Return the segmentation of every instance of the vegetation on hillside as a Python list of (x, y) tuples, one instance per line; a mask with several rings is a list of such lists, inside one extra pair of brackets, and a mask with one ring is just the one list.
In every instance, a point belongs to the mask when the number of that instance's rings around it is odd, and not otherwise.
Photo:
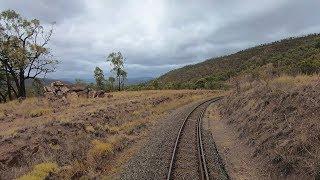
[[(231, 55), (209, 59), (203, 62), (194, 65), (190, 65), (171, 71), (160, 77), (156, 80), (158, 85), (161, 87), (176, 88), (180, 89), (187, 88), (195, 89), (196, 88), (206, 88), (211, 89), (224, 88), (228, 87), (224, 81), (243, 73), (251, 73), (257, 68), (268, 64), (272, 64), (276, 73), (281, 74), (297, 75), (298, 74), (311, 74), (320, 72), (320, 34), (313, 34), (307, 36), (295, 38), (290, 38), (268, 44), (265, 44), (245, 50), (236, 53)], [(148, 86), (152, 86), (152, 81)]]
[(251, 81), (248, 76), (239, 79), (240, 83), (239, 89), (227, 96), (220, 105), (220, 111), (224, 121), (235, 129), (239, 138), (252, 149), (252, 157), (259, 160), (270, 174), (272, 180), (281, 177), (285, 177), (289, 179), (320, 179), (320, 150), (320, 143), (319, 139), (320, 135), (320, 115), (319, 111), (320, 107), (320, 75), (315, 75), (311, 76), (301, 75), (295, 77), (283, 75), (272, 79), (259, 80)]

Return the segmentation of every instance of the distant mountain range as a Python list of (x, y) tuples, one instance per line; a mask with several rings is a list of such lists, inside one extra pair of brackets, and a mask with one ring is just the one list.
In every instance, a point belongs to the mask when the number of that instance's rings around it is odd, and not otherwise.
[(137, 77), (135, 78), (128, 78), (127, 83), (129, 85), (137, 84), (142, 83), (148, 82), (149, 81), (155, 78), (149, 77)]
[[(142, 83), (144, 83), (149, 81), (155, 78), (149, 77), (136, 77), (134, 78), (128, 78), (126, 82), (127, 85), (132, 85)], [(44, 83), (44, 85), (48, 85), (53, 82), (56, 81), (61, 81), (67, 84), (75, 83), (75, 79), (55, 79), (45, 78), (41, 78), (41, 79)], [(33, 80), (32, 79), (28, 79), (26, 82), (26, 86), (28, 87), (32, 85)], [(88, 83), (93, 83), (96, 81), (93, 79), (81, 79), (84, 81)]]

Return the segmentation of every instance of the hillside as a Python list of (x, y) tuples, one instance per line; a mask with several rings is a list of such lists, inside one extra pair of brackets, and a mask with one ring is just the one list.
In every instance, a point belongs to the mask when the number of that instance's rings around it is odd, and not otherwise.
[(313, 63), (319, 63), (320, 34), (314, 34), (296, 38), (290, 38), (268, 44), (262, 45), (244, 50), (231, 55), (209, 59), (203, 62), (173, 70), (159, 77), (158, 80), (163, 83), (186, 83), (195, 82), (202, 78), (219, 77), (218, 80), (224, 80), (243, 71), (271, 63), (280, 71), (291, 74), (300, 72), (301, 71), (307, 71), (313, 68)]
[[(243, 144), (250, 159), (257, 161), (261, 164), (267, 175), (268, 179), (294, 179), (320, 179), (320, 164), (319, 166), (320, 145), (319, 141), (320, 135), (319, 131), (320, 127), (319, 123), (320, 117), (319, 109), (320, 95), (320, 75), (304, 76), (293, 77), (289, 76), (282, 76), (265, 83), (258, 81), (251, 85), (242, 80), (240, 90), (236, 92), (231, 93), (218, 105), (219, 113), (211, 113), (216, 116), (220, 114), (221, 118), (218, 123), (223, 123), (228, 130), (235, 133), (239, 142), (236, 144)], [(235, 168), (230, 159), (229, 157), (226, 163)], [(236, 147), (230, 147), (230, 151)]]

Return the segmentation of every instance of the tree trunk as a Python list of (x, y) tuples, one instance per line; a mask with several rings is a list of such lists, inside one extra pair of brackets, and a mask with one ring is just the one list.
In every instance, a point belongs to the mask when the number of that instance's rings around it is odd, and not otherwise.
[(18, 88), (17, 86), (19, 93), (19, 95), (18, 93), (19, 98), (26, 98), (26, 92), (25, 83), (24, 70), (20, 69), (19, 76), (20, 81), (19, 86)]
[(119, 75), (118, 78), (118, 90), (121, 91), (121, 80)]
[(0, 103), (3, 102), (5, 103), (6, 102), (6, 98), (0, 91)]
[[(2, 61), (2, 62), (7, 70), (8, 70), (14, 83), (15, 83), (17, 90), (16, 92), (14, 88), (11, 84), (9, 84), (11, 89), (12, 89), (17, 99), (19, 96), (19, 88), (20, 86), (19, 81), (18, 74), (16, 74), (14, 70), (11, 68), (10, 67), (10, 66), (7, 61)], [(23, 72), (24, 74), (24, 71)]]
[(7, 67), (5, 67), (6, 72), (5, 73), (6, 76), (7, 90), (8, 97), (10, 101), (13, 100), (11, 92), (11, 83), (8, 72), (7, 71)]

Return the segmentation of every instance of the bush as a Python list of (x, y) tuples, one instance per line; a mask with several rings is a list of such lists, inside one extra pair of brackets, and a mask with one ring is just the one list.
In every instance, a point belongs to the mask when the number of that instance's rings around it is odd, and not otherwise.
[(225, 89), (226, 86), (225, 86), (223, 82), (209, 81), (211, 82), (206, 82), (205, 85), (205, 89), (216, 90), (221, 89)]
[(113, 153), (113, 144), (109, 143), (106, 143), (99, 140), (93, 140), (92, 143), (93, 146), (92, 149), (90, 149), (89, 153), (93, 156), (98, 157), (105, 156), (109, 155)]
[(319, 39), (317, 43), (316, 41), (315, 48), (320, 49), (320, 41)]
[(320, 62), (318, 61), (312, 60), (314, 61), (310, 60), (304, 60), (306, 61), (301, 61), (298, 65), (298, 67), (301, 73), (309, 75), (313, 74), (318, 73), (320, 72)]
[(205, 86), (206, 80), (202, 78), (203, 79), (199, 79), (195, 84), (196, 89), (201, 89), (205, 88)]
[(48, 162), (46, 163), (42, 163), (35, 166), (34, 166), (33, 170), (29, 173), (19, 178), (19, 180), (39, 180), (46, 179), (49, 174), (52, 173), (57, 172), (58, 170), (58, 165), (55, 163)]
[(29, 114), (30, 117), (39, 117), (46, 114), (52, 113), (52, 109), (37, 109), (30, 111)]

